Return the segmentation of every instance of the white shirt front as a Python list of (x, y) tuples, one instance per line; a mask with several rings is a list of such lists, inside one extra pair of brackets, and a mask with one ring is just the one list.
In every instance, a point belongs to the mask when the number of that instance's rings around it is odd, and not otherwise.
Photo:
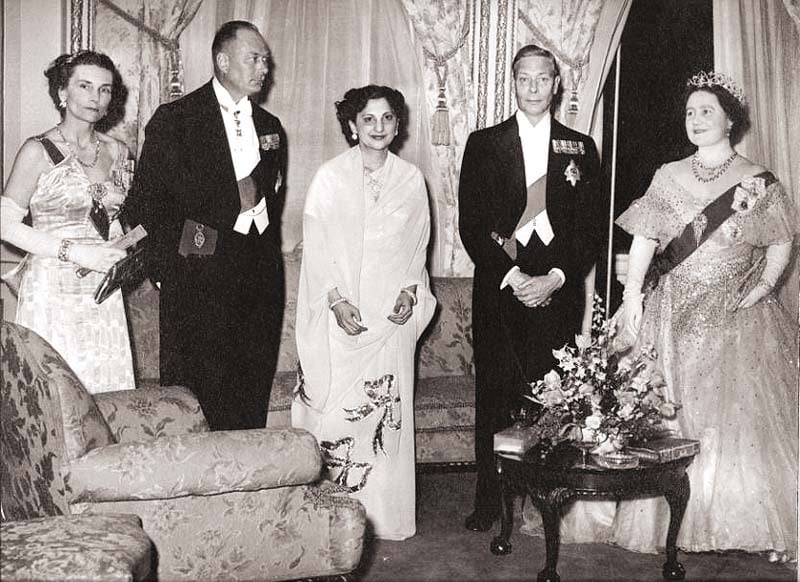
[[(535, 182), (547, 173), (550, 145), (551, 118), (550, 113), (546, 115), (534, 126), (522, 111), (518, 110), (515, 115), (523, 153), (526, 188)], [(534, 230), (546, 246), (555, 238), (546, 208), (530, 221), (515, 231), (515, 238), (524, 246), (528, 245)], [(500, 289), (504, 289), (510, 283), (514, 288), (517, 284), (514, 275), (520, 271), (519, 266), (514, 266), (506, 274), (501, 282)], [(549, 271), (556, 274), (563, 285), (565, 281), (565, 276), (561, 268), (554, 268)]]
[[(260, 152), (258, 138), (252, 117), (252, 104), (247, 96), (241, 98), (238, 102), (234, 102), (230, 94), (224, 86), (214, 77), (212, 81), (212, 86), (219, 103), (237, 181), (247, 177), (258, 164), (260, 160)], [(246, 235), (254, 221), (259, 233), (263, 233), (269, 223), (265, 200), (263, 196), (256, 206), (239, 214), (234, 225), (234, 230)]]
[[(545, 115), (534, 127), (523, 112), (518, 110), (516, 116), (523, 153), (526, 188), (535, 182), (547, 173), (551, 123), (551, 115)], [(545, 245), (549, 245), (554, 235), (547, 213), (546, 208), (525, 225), (523, 225), (515, 232), (515, 236), (520, 243), (526, 246), (535, 231)]]

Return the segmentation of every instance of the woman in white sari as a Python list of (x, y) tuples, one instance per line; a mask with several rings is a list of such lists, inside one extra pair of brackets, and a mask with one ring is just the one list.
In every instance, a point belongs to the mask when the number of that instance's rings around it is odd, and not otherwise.
[(414, 372), (415, 343), (433, 315), (435, 300), (431, 294), (425, 264), (430, 225), (427, 195), (421, 171), (388, 150), (400, 130), (405, 106), (402, 94), (394, 89), (372, 85), (348, 91), (336, 107), (339, 120), (352, 148), (324, 164), (315, 175), (306, 198), (303, 223), (304, 245), (298, 298), (296, 334), (302, 374), (292, 405), (292, 425), (310, 430), (318, 439), (330, 478), (351, 491), (364, 504), (375, 537), (398, 540), (415, 535)]

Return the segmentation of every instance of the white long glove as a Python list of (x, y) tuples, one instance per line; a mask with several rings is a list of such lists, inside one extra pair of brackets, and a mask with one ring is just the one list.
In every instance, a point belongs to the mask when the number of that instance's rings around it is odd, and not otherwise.
[(735, 309), (752, 307), (770, 293), (777, 283), (781, 275), (788, 264), (790, 258), (792, 246), (792, 242), (788, 242), (780, 244), (772, 245), (767, 248), (765, 256), (766, 261), (763, 272), (759, 281), (739, 303)]
[(618, 351), (623, 351), (632, 346), (636, 339), (640, 329), (643, 311), (643, 299), (642, 288), (645, 276), (655, 251), (657, 242), (640, 236), (635, 236), (629, 254), (626, 285), (623, 294), (623, 302), (621, 328), (614, 342), (614, 348)]

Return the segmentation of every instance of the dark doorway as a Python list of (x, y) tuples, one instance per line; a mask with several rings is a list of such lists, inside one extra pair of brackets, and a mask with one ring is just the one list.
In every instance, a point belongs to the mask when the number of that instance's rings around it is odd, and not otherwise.
[[(713, 27), (712, 0), (634, 0), (621, 40), (618, 109), (615, 206), (614, 213), (615, 218), (645, 192), (656, 169), (664, 163), (689, 155), (693, 149), (685, 134), (683, 119), (683, 97), (686, 80), (698, 71), (713, 69)], [(615, 64), (604, 89), (604, 128), (602, 169), (604, 183), (610, 186), (613, 155)], [(613, 251), (627, 253), (632, 237), (614, 226)], [(612, 279), (611, 306), (613, 310), (620, 303), (622, 286)], [(600, 292), (605, 293), (605, 273), (598, 270), (597, 285)]]

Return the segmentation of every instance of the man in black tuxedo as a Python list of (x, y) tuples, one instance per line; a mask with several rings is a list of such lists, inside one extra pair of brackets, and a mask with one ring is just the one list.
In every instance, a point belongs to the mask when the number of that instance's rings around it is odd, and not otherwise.
[(599, 254), (599, 227), (604, 219), (597, 210), (599, 198), (599, 159), (593, 139), (566, 127), (551, 117), (551, 108), (561, 86), (556, 62), (551, 52), (530, 44), (519, 50), (513, 61), (513, 80), (519, 110), (515, 115), (498, 125), (471, 133), (466, 146), (461, 170), (459, 192), (459, 224), (461, 240), (475, 265), (473, 299), (473, 329), (476, 377), (476, 459), (478, 472), (474, 513), (466, 519), (466, 528), (476, 531), (488, 531), (500, 513), (500, 501), (493, 459), (493, 434), (511, 425), (511, 413), (521, 405), (520, 392), (530, 390), (527, 383), (541, 378), (557, 363), (551, 352), (574, 340), (574, 335), (580, 333), (585, 301), (584, 280)]
[(271, 385), (276, 366), (284, 302), (284, 280), (280, 234), (286, 152), (285, 134), (278, 119), (249, 99), (259, 93), (268, 73), (270, 55), (265, 41), (253, 23), (232, 20), (219, 29), (213, 41), (214, 78), (204, 86), (177, 101), (159, 106), (147, 126), (145, 142), (123, 217), (128, 224), (143, 224), (149, 234), (146, 239), (151, 277), (160, 284), (160, 384), (181, 384), (193, 389), (213, 430), (264, 428)]

